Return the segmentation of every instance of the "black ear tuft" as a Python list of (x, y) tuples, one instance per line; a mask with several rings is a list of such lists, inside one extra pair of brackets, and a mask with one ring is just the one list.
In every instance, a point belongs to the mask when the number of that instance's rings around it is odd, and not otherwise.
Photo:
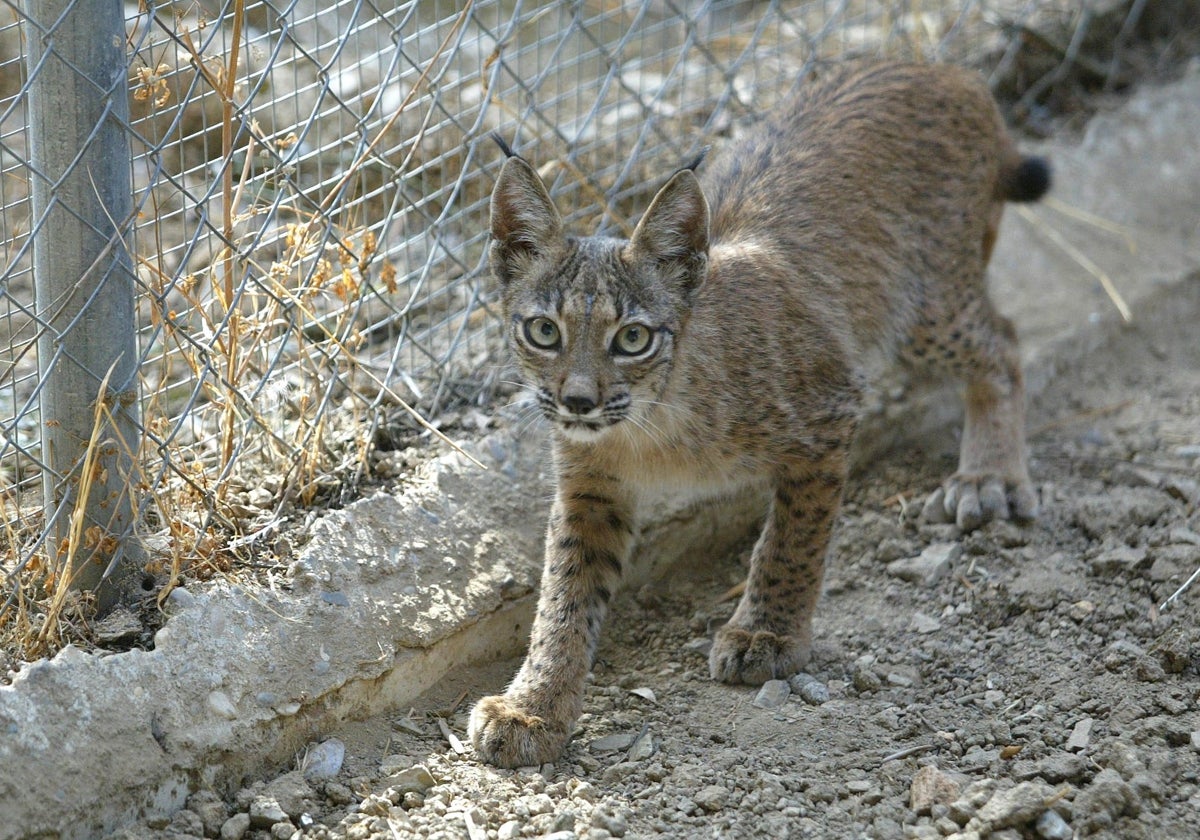
[(505, 140), (498, 131), (492, 131), (489, 136), (499, 146), (501, 150), (507, 158), (520, 157)]
[(686, 170), (694, 172), (701, 166), (710, 150), (712, 146), (704, 146), (699, 152), (695, 158), (690, 163), (686, 164), (677, 171), (682, 171)]

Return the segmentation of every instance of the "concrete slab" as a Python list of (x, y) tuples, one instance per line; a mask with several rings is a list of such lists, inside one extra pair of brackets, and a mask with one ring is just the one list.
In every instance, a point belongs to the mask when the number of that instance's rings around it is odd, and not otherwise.
[[(247, 589), (218, 583), (202, 592), (179, 591), (170, 599), (172, 616), (149, 651), (93, 656), (72, 648), (22, 671), (10, 686), (0, 687), (0, 838), (39, 836), (95, 837), (142, 817), (173, 812), (195, 788), (232, 786), (261, 766), (289, 761), (305, 743), (343, 719), (404, 707), (453, 666), (515, 654), (522, 648), (532, 610), (549, 482), (544, 439), (533, 433), (518, 440), (496, 436), (470, 446), (490, 468), (484, 473), (453, 453), (427, 464), (401, 495), (368, 497), (318, 522), (293, 571), (293, 590)], [(1200, 71), (1172, 85), (1142, 90), (1115, 112), (1095, 118), (1082, 138), (1055, 140), (1032, 149), (1053, 159), (1058, 181), (1051, 203), (1008, 217), (994, 264), (994, 291), (1000, 306), (1017, 321), (1024, 343), (1031, 390), (1037, 392), (1117, 329), (1120, 319), (1097, 278), (1103, 271), (1126, 299), (1136, 326), (1151, 333), (1155, 325), (1137, 320), (1139, 311), (1163, 300), (1200, 260)], [(655, 510), (646, 521), (632, 578), (634, 585), (690, 556), (725, 551), (745, 534), (760, 510), (750, 498), (700, 508)], [(945, 398), (923, 394), (880, 406), (864, 434), (863, 453), (877, 452), (916, 434), (953, 442)]]

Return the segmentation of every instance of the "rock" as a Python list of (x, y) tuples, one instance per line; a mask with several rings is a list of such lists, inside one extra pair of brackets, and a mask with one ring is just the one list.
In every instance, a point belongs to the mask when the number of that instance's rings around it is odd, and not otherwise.
[(1055, 795), (1052, 787), (1040, 780), (1032, 780), (1019, 783), (1010, 789), (998, 791), (982, 806), (965, 827), (983, 832), (1021, 826), (1034, 820), (1044, 812)]
[(1090, 742), (1091, 733), (1095, 723), (1094, 719), (1086, 717), (1077, 722), (1066, 742), (1065, 749), (1070, 752), (1078, 752), (1087, 748)]
[(910, 808), (918, 815), (928, 815), (936, 804), (949, 805), (958, 798), (961, 786), (954, 778), (944, 773), (935, 765), (924, 765), (914, 774), (910, 787)]
[(270, 835), (273, 840), (290, 840), (297, 832), (296, 826), (289, 821), (283, 821), (273, 825), (270, 830)]
[(879, 690), (882, 686), (882, 680), (873, 670), (870, 666), (856, 664), (852, 674), (852, 683), (855, 689), (863, 694), (872, 693)]
[(637, 738), (637, 733), (628, 732), (612, 734), (595, 739), (589, 743), (589, 750), (594, 753), (601, 753), (623, 751), (628, 750)]
[(555, 808), (553, 799), (548, 794), (542, 793), (538, 793), (528, 799), (526, 803), (530, 814), (534, 816), (553, 813)]
[(246, 813), (239, 813), (234, 815), (224, 822), (220, 830), (220, 840), (242, 840), (250, 828), (250, 816)]
[(787, 680), (769, 680), (762, 685), (752, 703), (756, 707), (770, 710), (779, 708), (785, 703), (790, 694), (790, 688)]
[(289, 816), (273, 796), (260, 795), (251, 803), (249, 811), (250, 826), (257, 829), (269, 828), (275, 824), (287, 820)]
[(97, 643), (101, 645), (113, 645), (133, 641), (143, 630), (143, 624), (133, 612), (125, 607), (117, 607), (107, 616), (96, 624), (95, 635)]
[(522, 824), (517, 820), (509, 820), (501, 825), (497, 833), (497, 840), (515, 840), (521, 836)]
[(1123, 815), (1136, 816), (1140, 809), (1140, 804), (1137, 796), (1131, 786), (1122, 779), (1120, 774), (1112, 768), (1106, 768), (1096, 775), (1091, 784), (1077, 794), (1073, 806), (1073, 812), (1076, 828), (1095, 829), (1111, 825), (1114, 819)]
[(1122, 546), (1117, 548), (1102, 552), (1092, 558), (1088, 565), (1092, 574), (1103, 577), (1110, 577), (1132, 573), (1147, 560), (1147, 550), (1141, 547), (1135, 548)]
[(949, 816), (957, 823), (961, 825), (967, 823), (992, 796), (997, 786), (996, 779), (985, 778), (972, 783), (961, 794), (949, 807)]
[(632, 761), (643, 761), (649, 759), (657, 750), (657, 744), (653, 735), (649, 732), (643, 729), (634, 740), (629, 749), (626, 756), (627, 760)]
[(1079, 779), (1088, 772), (1088, 762), (1084, 757), (1070, 752), (1057, 752), (1035, 763), (1035, 775), (1053, 784)]
[(623, 838), (628, 830), (628, 824), (625, 816), (621, 813), (614, 810), (609, 806), (602, 805), (594, 810), (591, 817), (592, 826), (606, 830), (612, 837)]
[(346, 748), (343, 742), (335, 738), (331, 738), (321, 743), (310, 746), (303, 759), (303, 777), (310, 781), (315, 781), (329, 779), (336, 777), (341, 768), (344, 759)]
[(294, 819), (311, 809), (312, 802), (317, 798), (314, 790), (310, 787), (301, 771), (294, 771), (276, 778), (264, 786), (261, 796), (264, 800), (273, 800), (284, 812), (287, 816)]
[(1096, 540), (1112, 532), (1120, 532), (1154, 523), (1175, 507), (1175, 503), (1171, 497), (1158, 489), (1145, 487), (1116, 487), (1110, 493), (1084, 496), (1077, 498), (1073, 521), (1090, 537)]
[(204, 824), (199, 815), (187, 807), (176, 812), (170, 820), (169, 829), (172, 833), (186, 837), (202, 837), (205, 833)]
[(712, 813), (722, 810), (727, 803), (729, 795), (728, 789), (719, 785), (709, 785), (696, 793), (693, 799), (698, 805), (706, 811)]
[(215, 792), (204, 790), (192, 794), (187, 801), (187, 807), (199, 816), (202, 823), (204, 836), (211, 837), (219, 836), (222, 827), (229, 815), (225, 804)]
[(1038, 819), (1035, 825), (1035, 829), (1044, 840), (1071, 840), (1074, 833), (1068, 824), (1059, 814), (1052, 810), (1046, 810)]
[(896, 560), (888, 564), (886, 568), (888, 573), (907, 581), (927, 586), (932, 585), (949, 573), (951, 564), (961, 556), (962, 551), (961, 544), (956, 543), (933, 543), (924, 549), (919, 556)]

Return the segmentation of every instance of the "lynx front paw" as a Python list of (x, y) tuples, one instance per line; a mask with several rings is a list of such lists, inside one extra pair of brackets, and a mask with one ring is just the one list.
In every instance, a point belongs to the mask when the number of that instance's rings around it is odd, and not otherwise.
[(795, 636), (777, 634), (763, 630), (754, 631), (727, 625), (716, 631), (710, 655), (710, 673), (713, 679), (729, 683), (761, 684), (772, 679), (788, 677), (800, 671), (808, 661), (810, 650), (807, 643)]
[(504, 768), (537, 765), (552, 761), (560, 755), (571, 733), (571, 723), (559, 724), (525, 711), (515, 699), (506, 695), (483, 697), (472, 710), (469, 727), (470, 737), (479, 756), (487, 762)]
[(942, 485), (930, 495), (923, 508), (922, 515), (927, 521), (938, 523), (954, 522), (964, 531), (974, 530), (992, 519), (1012, 519), (1031, 522), (1038, 515), (1038, 500), (1032, 484), (1027, 478), (1016, 480), (995, 474), (981, 474), (977, 475), (957, 473), (944, 481)]

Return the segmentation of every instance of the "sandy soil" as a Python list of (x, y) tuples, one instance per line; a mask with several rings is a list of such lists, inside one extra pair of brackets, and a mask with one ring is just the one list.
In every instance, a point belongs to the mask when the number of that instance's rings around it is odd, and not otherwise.
[[(505, 772), (480, 764), (465, 741), (466, 714), (476, 697), (501, 689), (518, 662), (456, 673), (404, 715), (348, 724), (325, 749), (346, 748), (335, 776), (321, 780), (318, 754), (268, 781), (255, 781), (228, 798), (200, 792), (169, 825), (141, 825), (121, 837), (326, 838), (446, 838), (769, 837), (958, 838), (1183, 837), (1200, 835), (1200, 657), (1199, 586), (1159, 609), (1200, 565), (1200, 345), (1179, 301), (1161, 305), (1061, 379), (1030, 411), (1032, 469), (1042, 495), (1044, 515), (1029, 528), (997, 523), (969, 535), (915, 521), (916, 503), (953, 465), (954, 439), (931, 451), (896, 453), (855, 478), (841, 520), (816, 625), (816, 654), (806, 676), (773, 686), (774, 696), (709, 681), (705, 657), (710, 632), (733, 610), (720, 596), (743, 577), (745, 555), (698, 561), (695, 568), (621, 597), (608, 623), (577, 734), (556, 764)], [(1200, 312), (1200, 281), (1184, 290)]]

